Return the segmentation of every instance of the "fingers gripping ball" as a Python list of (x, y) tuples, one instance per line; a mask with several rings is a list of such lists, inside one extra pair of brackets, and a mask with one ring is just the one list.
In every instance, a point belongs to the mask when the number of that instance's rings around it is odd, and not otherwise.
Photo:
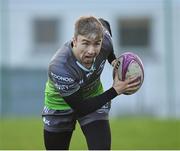
[(144, 79), (144, 67), (141, 59), (135, 54), (131, 52), (125, 52), (127, 53), (123, 53), (118, 59), (117, 57), (117, 62), (119, 62), (119, 66), (116, 62), (116, 65), (114, 66), (113, 77), (113, 79), (115, 75), (115, 71), (116, 69), (119, 75), (119, 79), (123, 81), (126, 79), (130, 78), (131, 77), (138, 77), (137, 81), (138, 80), (140, 80), (140, 84), (135, 90), (128, 92), (123, 93), (126, 95), (130, 95), (133, 94), (138, 91), (141, 86), (142, 86)]

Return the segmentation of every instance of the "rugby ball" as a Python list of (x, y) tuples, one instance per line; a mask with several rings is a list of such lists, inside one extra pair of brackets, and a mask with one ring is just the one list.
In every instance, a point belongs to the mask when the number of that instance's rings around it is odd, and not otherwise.
[(118, 58), (117, 58), (120, 63), (119, 67), (118, 68), (118, 72), (120, 80), (124, 81), (126, 79), (132, 76), (136, 76), (139, 77), (140, 81), (140, 85), (133, 91), (131, 91), (123, 93), (123, 94), (128, 95), (135, 94), (133, 93), (137, 92), (142, 85), (144, 80), (144, 67), (142, 61), (138, 55), (134, 53), (130, 52), (126, 52), (124, 53)]

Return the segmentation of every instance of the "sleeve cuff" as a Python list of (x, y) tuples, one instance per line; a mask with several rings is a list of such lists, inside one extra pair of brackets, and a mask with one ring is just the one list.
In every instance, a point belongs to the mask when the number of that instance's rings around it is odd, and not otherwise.
[(108, 96), (110, 100), (111, 100), (117, 96), (118, 94), (114, 88), (112, 86), (108, 91)]

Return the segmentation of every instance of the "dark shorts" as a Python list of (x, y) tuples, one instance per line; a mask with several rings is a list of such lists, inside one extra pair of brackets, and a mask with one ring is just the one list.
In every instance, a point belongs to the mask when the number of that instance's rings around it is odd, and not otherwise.
[(49, 109), (46, 107), (45, 106), (42, 114), (44, 125), (44, 129), (48, 131), (55, 132), (68, 131), (72, 131), (75, 129), (76, 121), (78, 121), (81, 127), (82, 126), (83, 126), (97, 120), (108, 120), (110, 107), (110, 103), (105, 105), (100, 109), (96, 110), (96, 111), (89, 114), (80, 118), (76, 118), (75, 114), (74, 114), (73, 110), (55, 110)]

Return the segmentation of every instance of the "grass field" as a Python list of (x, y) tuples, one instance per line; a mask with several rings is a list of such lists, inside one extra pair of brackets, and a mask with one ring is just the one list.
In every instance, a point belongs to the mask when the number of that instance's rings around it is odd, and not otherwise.
[[(167, 150), (180, 149), (180, 120), (161, 120), (149, 118), (122, 118), (118, 119), (111, 119), (112, 139), (112, 149), (137, 149), (135, 150), (142, 149), (146, 150), (151, 149), (159, 149)], [(23, 150), (27, 149), (38, 150), (44, 149), (43, 143), (42, 124), (41, 119), (34, 118), (28, 119), (21, 119), (4, 119), (0, 120), (0, 149), (14, 149), (18, 150), (23, 149)], [(73, 135), (71, 143), (70, 149), (78, 149), (82, 150), (87, 149), (85, 139), (80, 130), (79, 125), (77, 125), (76, 130)]]

